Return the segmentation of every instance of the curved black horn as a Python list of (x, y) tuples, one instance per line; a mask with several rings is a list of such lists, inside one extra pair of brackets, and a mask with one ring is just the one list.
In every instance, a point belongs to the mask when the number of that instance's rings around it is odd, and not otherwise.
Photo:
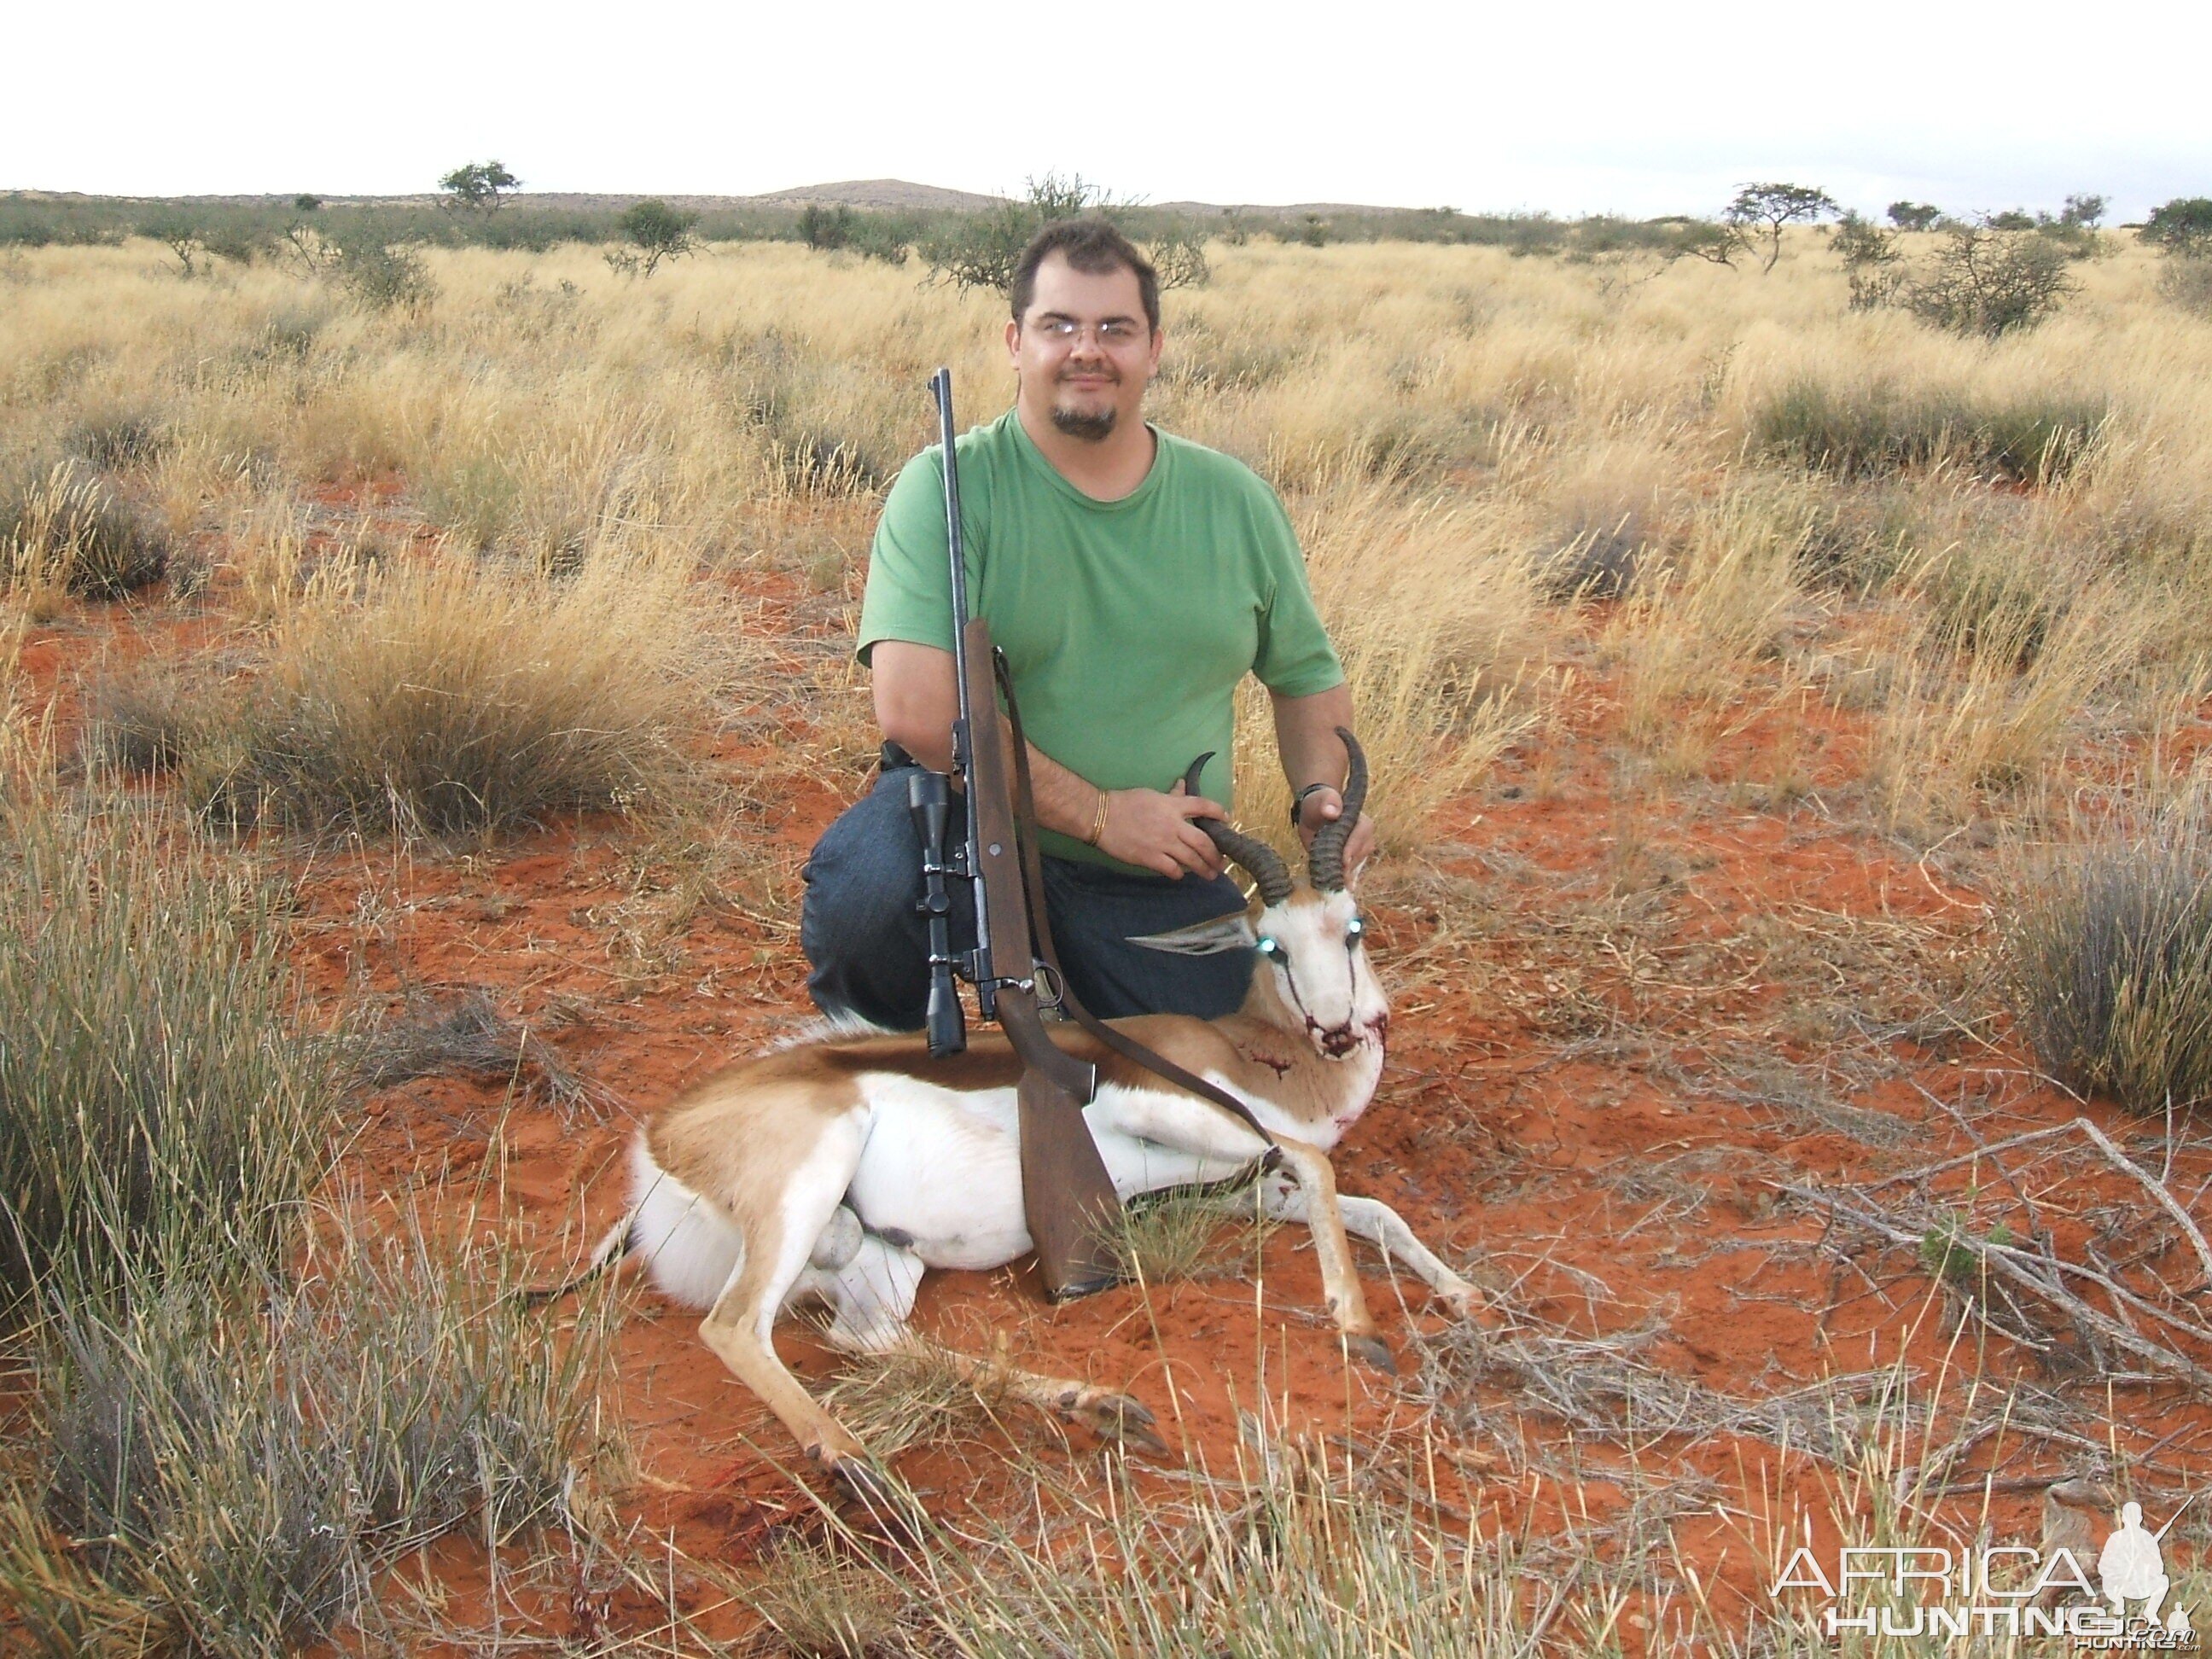
[(1368, 781), (1367, 766), (1358, 742), (1350, 730), (1340, 726), (1334, 729), (1346, 748), (1348, 767), (1340, 815), (1315, 832), (1309, 854), (1310, 880), (1316, 889), (1324, 891), (1341, 890), (1345, 884), (1344, 854), (1346, 842), (1364, 807)]
[[(1218, 818), (1199, 818), (1192, 822), (1212, 840), (1223, 856), (1248, 871), (1257, 883), (1263, 903), (1273, 906), (1290, 897), (1294, 884), (1282, 859), (1270, 846), (1256, 838), (1246, 836)], [(1200, 775), (1215, 751), (1206, 751), (1192, 763), (1183, 777), (1185, 795), (1198, 795)]]

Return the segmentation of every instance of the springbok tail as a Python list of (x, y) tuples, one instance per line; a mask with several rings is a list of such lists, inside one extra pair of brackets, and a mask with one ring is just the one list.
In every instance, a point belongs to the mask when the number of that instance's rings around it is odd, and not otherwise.
[(583, 1267), (565, 1281), (554, 1287), (526, 1288), (516, 1298), (526, 1307), (538, 1307), (558, 1302), (623, 1260), (631, 1249), (637, 1213), (634, 1208), (626, 1212), (594, 1247)]

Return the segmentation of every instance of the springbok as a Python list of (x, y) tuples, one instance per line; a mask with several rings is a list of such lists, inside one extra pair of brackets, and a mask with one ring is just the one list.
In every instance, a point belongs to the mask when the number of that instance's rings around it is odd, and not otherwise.
[[(868, 1503), (887, 1498), (860, 1441), (809, 1395), (776, 1354), (771, 1329), (781, 1311), (805, 1299), (827, 1302), (830, 1341), (858, 1353), (909, 1347), (943, 1354), (968, 1378), (1101, 1433), (1159, 1447), (1147, 1408), (1118, 1392), (945, 1351), (906, 1326), (927, 1268), (994, 1269), (1029, 1252), (1016, 1137), (1018, 1060), (1001, 1033), (978, 1033), (962, 1054), (932, 1060), (922, 1036), (833, 1022), (792, 1045), (731, 1066), (688, 1089), (657, 1113), (634, 1143), (631, 1207), (592, 1255), (595, 1267), (624, 1254), (642, 1259), (658, 1288), (678, 1303), (707, 1310), (701, 1336), (791, 1431), (810, 1458)], [(1200, 827), (1258, 883), (1258, 909), (1140, 942), (1185, 954), (1255, 947), (1261, 959), (1240, 1011), (1217, 1022), (1165, 1014), (1115, 1020), (1114, 1026), (1243, 1102), (1280, 1151), (1258, 1189), (1262, 1212), (1312, 1228), (1329, 1308), (1349, 1348), (1373, 1364), (1394, 1369), (1355, 1275), (1346, 1232), (1376, 1242), (1465, 1316), (1478, 1295), (1379, 1200), (1338, 1196), (1327, 1153), (1368, 1106), (1383, 1064), (1388, 1005), (1365, 957), (1364, 931), (1343, 865), (1344, 847), (1365, 793), (1365, 762), (1346, 732), (1351, 765), (1342, 815), (1316, 835), (1303, 883), (1268, 846), (1214, 820)], [(1097, 1068), (1098, 1088), (1084, 1116), (1121, 1196), (1224, 1180), (1249, 1170), (1270, 1149), (1251, 1127), (1068, 1025), (1054, 1040)]]

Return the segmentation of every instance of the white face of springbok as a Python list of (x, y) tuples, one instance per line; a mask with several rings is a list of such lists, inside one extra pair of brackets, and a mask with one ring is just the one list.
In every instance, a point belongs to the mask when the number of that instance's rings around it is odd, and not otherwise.
[(1388, 1007), (1384, 994), (1368, 963), (1364, 947), (1365, 924), (1350, 890), (1319, 891), (1302, 885), (1282, 902), (1265, 907), (1249, 923), (1260, 959), (1255, 972), (1270, 976), (1275, 997), (1294, 1025), (1301, 1019), (1306, 1036), (1322, 1055), (1339, 1060), (1369, 1044), (1380, 1045), (1387, 1031)]
[[(1309, 849), (1307, 880), (1294, 878), (1282, 857), (1266, 842), (1213, 818), (1194, 819), (1225, 857), (1251, 875), (1264, 902), (1256, 915), (1240, 915), (1132, 941), (1151, 948), (1190, 954), (1249, 948), (1258, 952), (1254, 989), (1269, 1021), (1294, 1033), (1302, 1030), (1322, 1056), (1337, 1060), (1381, 1046), (1387, 1030), (1387, 1001), (1364, 955), (1365, 925), (1352, 890), (1358, 872), (1344, 866), (1349, 836), (1362, 811), (1367, 785), (1366, 759), (1353, 733), (1340, 726), (1335, 732), (1346, 748), (1347, 772), (1339, 816), (1314, 832)], [(1197, 794), (1210, 752), (1194, 762), (1184, 776), (1185, 793)]]

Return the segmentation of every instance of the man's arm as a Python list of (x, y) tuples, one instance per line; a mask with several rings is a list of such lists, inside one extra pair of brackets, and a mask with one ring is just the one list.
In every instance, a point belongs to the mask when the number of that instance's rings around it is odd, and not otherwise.
[[(1293, 797), (1311, 783), (1323, 785), (1303, 800), (1297, 827), (1300, 841), (1310, 848), (1314, 834), (1322, 825), (1342, 815), (1341, 787), (1350, 759), (1335, 728), (1354, 729), (1352, 697), (1347, 684), (1302, 697), (1270, 693), (1279, 751)], [(1364, 811), (1347, 842), (1345, 863), (1347, 871), (1357, 871), (1374, 852), (1377, 837), (1373, 816)]]
[[(870, 651), (874, 704), (882, 734), (932, 770), (950, 769), (951, 728), (959, 708), (954, 657), (950, 652), (907, 641), (876, 641)], [(1224, 867), (1220, 854), (1192, 818), (1226, 816), (1218, 802), (1182, 795), (1180, 782), (1172, 794), (1146, 789), (1121, 789), (1107, 793), (1104, 831), (1097, 843), (1101, 850), (1122, 862), (1172, 877), (1188, 872), (1210, 879)], [(1030, 744), (1028, 748), (1039, 823), (1079, 841), (1088, 841), (1098, 819), (1102, 791)]]

